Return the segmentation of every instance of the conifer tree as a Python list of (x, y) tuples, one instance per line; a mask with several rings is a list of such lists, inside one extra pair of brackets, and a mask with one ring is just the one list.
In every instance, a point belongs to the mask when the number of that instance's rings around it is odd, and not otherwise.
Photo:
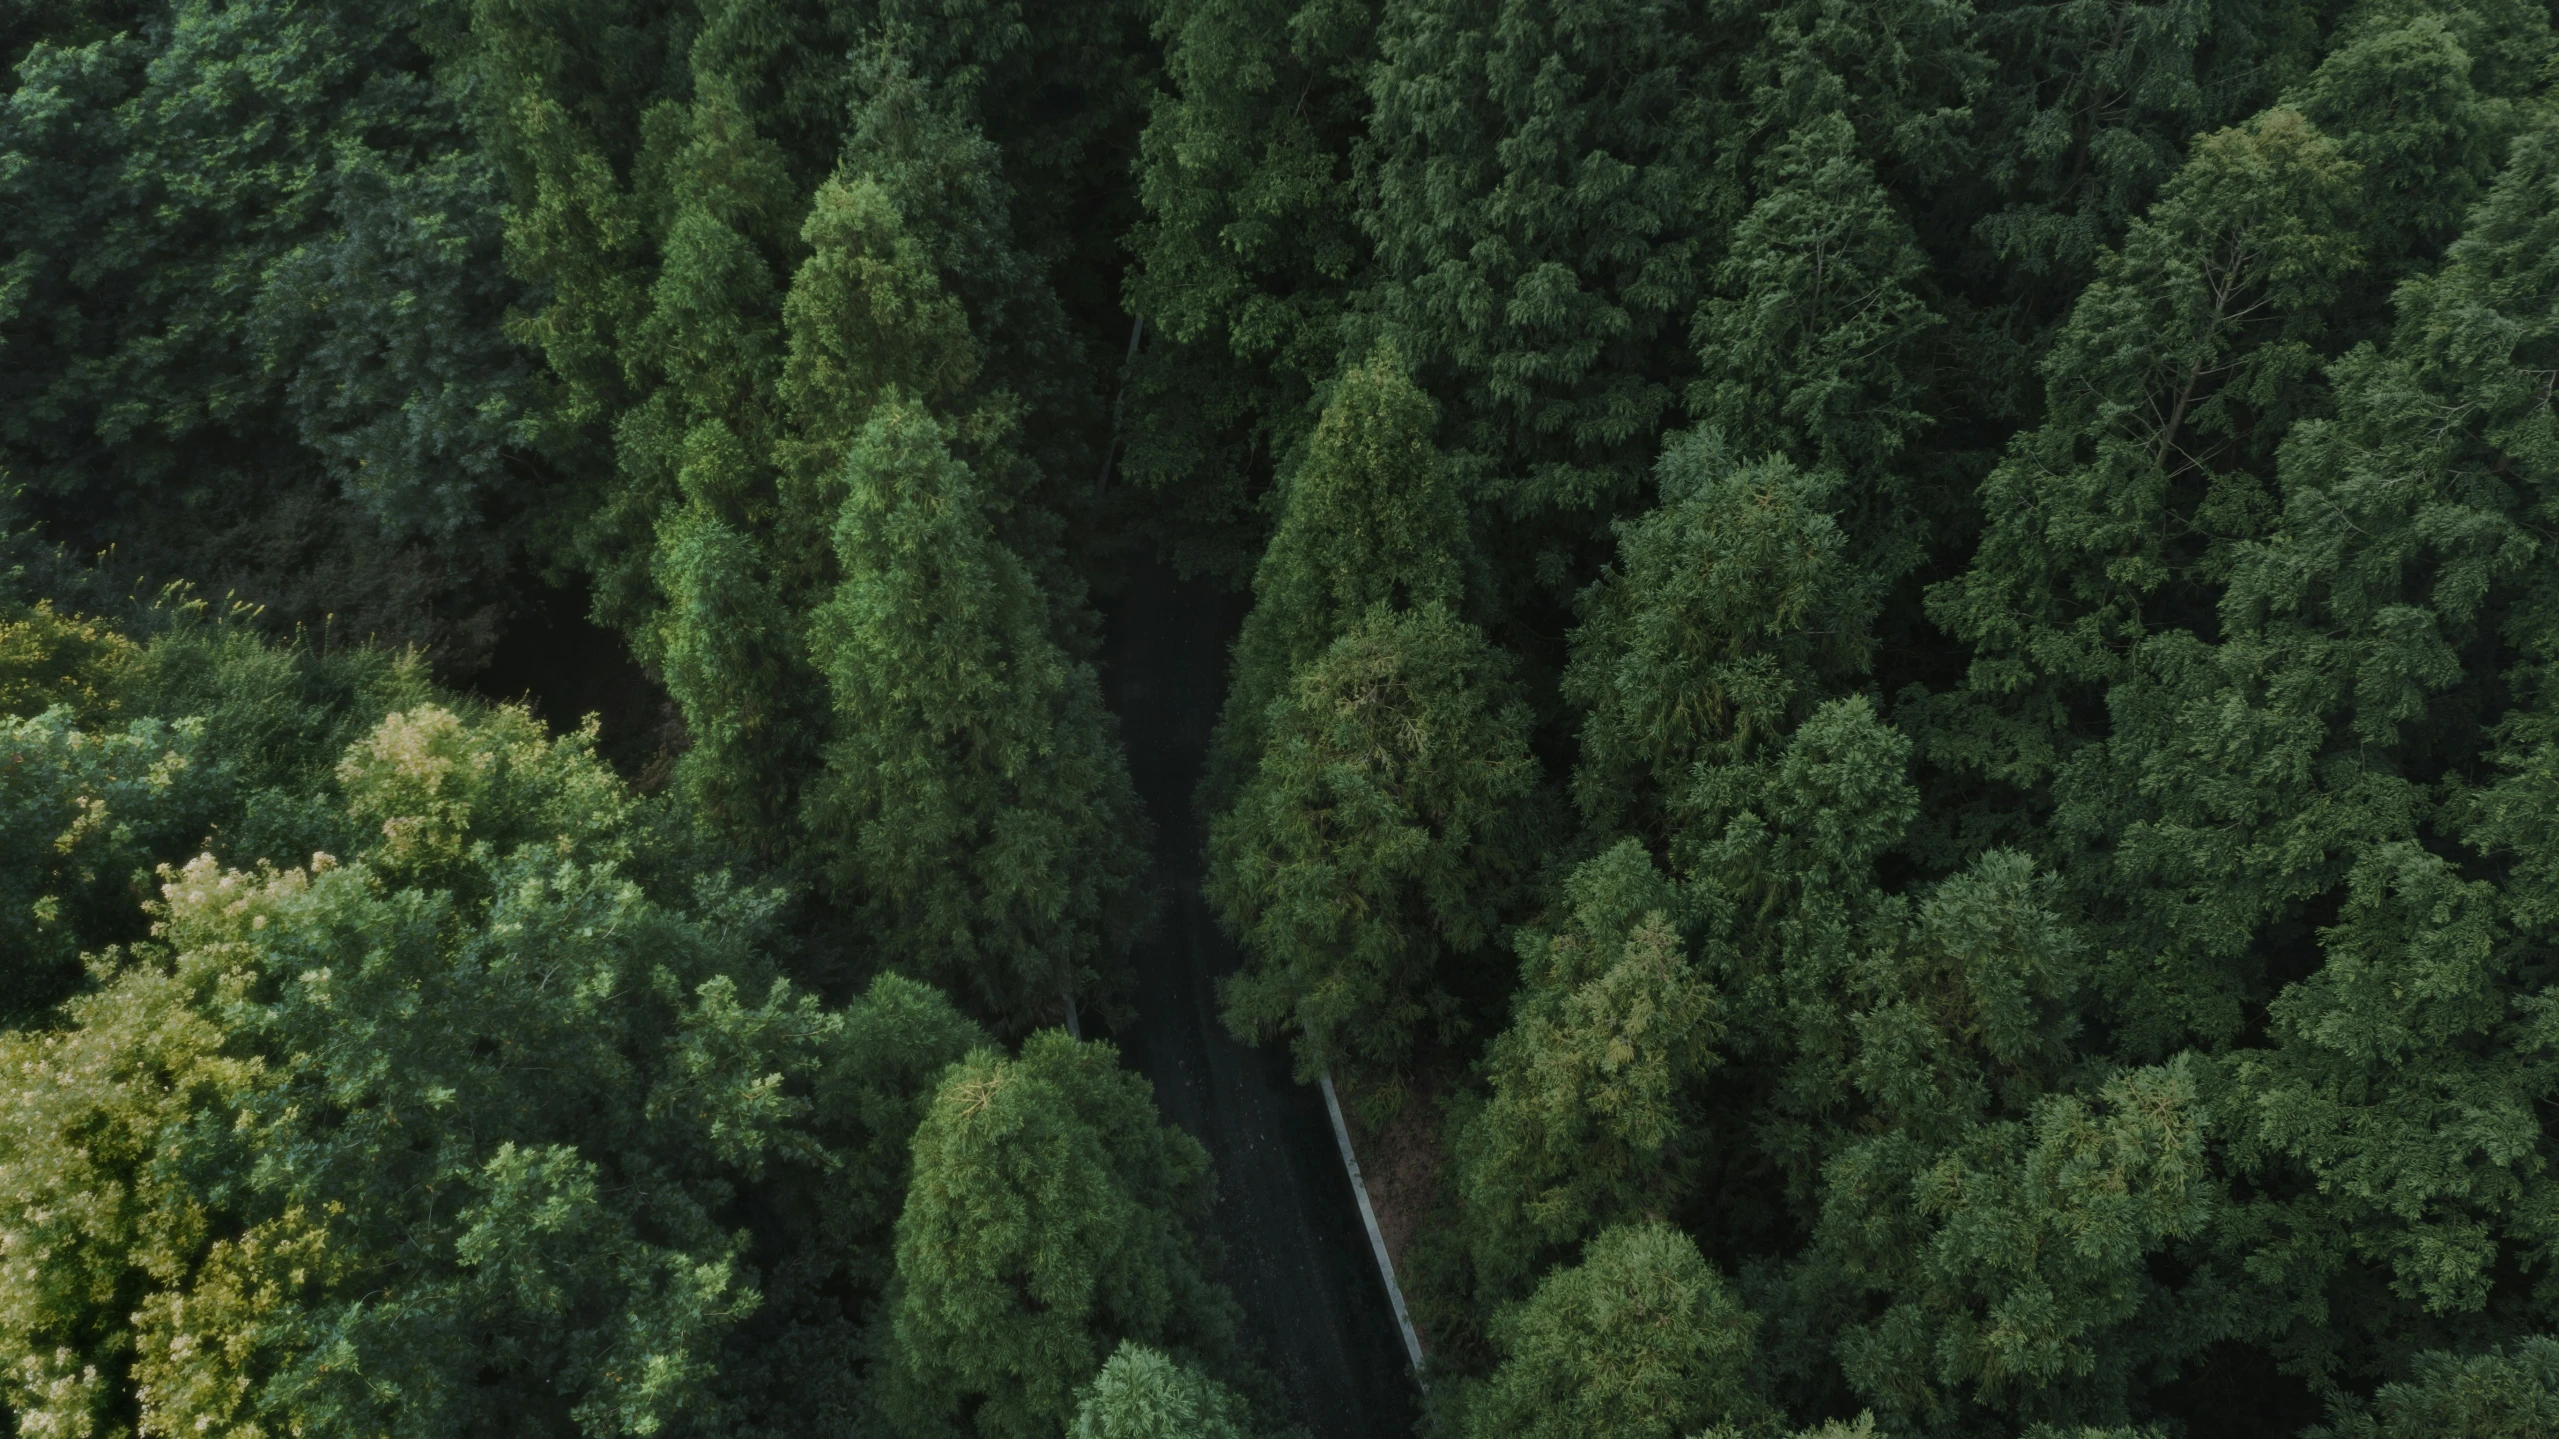
[(863, 911), (883, 955), (961, 991), (1011, 1022), (1117, 983), (1109, 966), (1132, 926), (1145, 825), (1092, 670), (1057, 649), (1044, 595), (1025, 565), (994, 537), (976, 476), (949, 452), (939, 424), (892, 393), (868, 420), (843, 464), (843, 505), (833, 538), (843, 581), (811, 618), (808, 644), (829, 685), (834, 733), (805, 818), (825, 857), (825, 881)]
[(2341, 18), (2339, 35), (2314, 71), (2286, 99), (2336, 141), (2343, 156), (2358, 167), (2359, 195), (2353, 217), (2367, 260), (2363, 281), (2341, 320), (2356, 330), (2387, 328), (2387, 295), (2400, 281), (2436, 265), (2472, 205), (2484, 194), (2525, 116), (2519, 103), (2535, 85), (2532, 76), (2553, 50), (2550, 18), (2493, 0), (2489, 3), (2412, 7), (2388, 2), (2357, 6)]
[[(818, 188), (800, 237), (810, 252), (794, 275), (783, 309), (788, 350), (777, 390), (792, 419), (792, 434), (777, 446), (784, 473), (783, 523), (835, 513), (843, 497), (829, 488), (840, 479), (843, 460), (878, 400), (894, 390), (913, 403), (950, 412), (980, 372), (978, 353), (965, 308), (949, 293), (888, 189), (868, 174), (832, 177)], [(788, 545), (795, 570), (828, 571), (805, 551), (832, 551), (795, 535)]]
[[(896, 1374), (882, 1395), (889, 1420), (904, 1434), (973, 1432), (997, 1439), (1046, 1439), (1061, 1432), (1078, 1408), (1077, 1394), (1125, 1341), (1184, 1358), (1226, 1363), (1233, 1330), (1232, 1302), (1210, 1277), (1210, 1253), (1190, 1229), (1205, 1213), (1212, 1193), (1207, 1156), (1194, 1139), (1158, 1123), (1143, 1079), (1120, 1068), (1113, 1048), (1045, 1029), (1029, 1037), (1016, 1060), (982, 1049), (948, 1072), (914, 1139), (914, 1175), (897, 1231), (898, 1281), (887, 1315)], [(1109, 1387), (1130, 1378), (1127, 1364)]]
[(1748, 1102), (1706, 1106), (1707, 1127), (1685, 1142), (1724, 1172), (1783, 1178), (1780, 1212), (1738, 1206), (1707, 1221), (1735, 1226), (1720, 1245), (1766, 1248), (1810, 1227), (1812, 1197), (1819, 1192), (1828, 1124), (1848, 1101), (1850, 1041), (1843, 1003), (1867, 933), (1893, 913), (1895, 898), (1881, 882), (1877, 861), (1904, 841), (1919, 802), (1908, 775), (1910, 744), (1862, 695), (1827, 702), (1754, 762), (1698, 766), (1682, 805), (1685, 824), (1670, 846), (1672, 865), (1689, 879), (1687, 901), (1702, 931), (1695, 953), (1723, 1003), (1725, 1072), (1719, 1083)]
[(1938, 321), (1917, 289), (1928, 266), (1909, 227), (1875, 179), (1846, 117), (1833, 112), (1807, 122), (1763, 160), (1771, 184), (1734, 229), (1729, 255), (1715, 271), (1717, 295), (1701, 307), (1694, 330), (1702, 374), (1689, 388), (1688, 411), (1742, 453), (1785, 452), (1804, 464), (1852, 470), (1870, 483), (1928, 418), (1913, 403), (1927, 388), (1927, 361), (1917, 342)]
[[(2318, 52), (2317, 12), (2309, 7), (2259, 4), (2252, 0), (2147, 0), (2119, 12), (2004, 4), (1985, 14), (1977, 32), (1989, 73), (1974, 119), (1983, 142), (1971, 174), (1951, 169), (1937, 207), (1976, 244), (1971, 266), (2008, 268), (2001, 300), (2024, 290), (2062, 299), (2054, 319), (2180, 167), (2192, 138), (2238, 124), (2269, 104), (2313, 63)], [(1985, 189), (1998, 197), (1994, 212), (1964, 211)]]
[(1674, 1439), (1724, 1421), (1756, 1422), (1761, 1416), (1754, 1369), (1756, 1320), (1683, 1233), (1657, 1221), (1611, 1228), (1591, 1243), (1581, 1265), (1550, 1274), (1532, 1298), (1497, 1318), (1494, 1333), (1505, 1358), (1467, 1412), (1467, 1433), (1480, 1439), (1514, 1435), (1535, 1439)]
[(1877, 600), (1872, 577), (1850, 564), (1845, 538), (1827, 510), (1835, 485), (1779, 459), (1745, 463), (1711, 430), (1683, 436), (1665, 448), (1657, 471), (1663, 505), (1620, 530), (1620, 564), (1585, 593), (1562, 689), (1584, 716), (1574, 792), (1593, 823), (1661, 836), (1694, 766), (1744, 763), (1864, 666), (1866, 628)]
[(1514, 1022), (1490, 1046), (1484, 1065), (1489, 1096), (1453, 1138), (1458, 1190), (1467, 1207), (1469, 1255), (1479, 1293), (1514, 1291), (1535, 1273), (1535, 1261), (1615, 1223), (1676, 1203), (1695, 1166), (1679, 1152), (1694, 1124), (1700, 1084), (1715, 1061), (1718, 999), (1689, 961), (1675, 919), (1686, 908), (1637, 842), (1629, 840), (1577, 868), (1566, 885), (1570, 916), (1552, 930), (1526, 927), (1521, 934), (1522, 977)]
[(1211, 824), (1208, 895), (1248, 953), (1247, 967), (1226, 983), (1225, 1008), (1230, 1027), (1257, 1038), (1291, 1035), (1302, 1075), (1337, 1066), (1390, 1078), (1402, 1070), (1418, 1037), (1456, 1033), (1460, 995), (1479, 988), (1499, 926), (1529, 875), (1540, 787), (1537, 762), (1528, 749), (1529, 718), (1508, 684), (1508, 659), (1439, 604), (1398, 612), (1379, 606), (1296, 676), (1288, 695), (1270, 709), (1268, 747), (1234, 807)]
[(1816, 1239), (1800, 1271), (1809, 1292), (1863, 1292), (1834, 1351), (1852, 1387), (1894, 1433), (1958, 1429), (1983, 1415), (2120, 1425), (2142, 1365), (2190, 1359), (2203, 1339), (2162, 1320), (2184, 1300), (2150, 1270), (2151, 1257), (2202, 1234), (2220, 1198), (2205, 1158), (2209, 1119), (2192, 1056), (2091, 1081), (2071, 1071), (2087, 971), (2083, 947), (2050, 911), (2050, 885), (2022, 855), (1995, 851), (1933, 891), (1901, 932), (1857, 958), (1840, 993), (1841, 1089), (1830, 1110)]
[(767, 529), (772, 508), (773, 408), (781, 357), (778, 284), (768, 250), (784, 236), (792, 196), (779, 148), (758, 133), (732, 87), (709, 75), (683, 120), (680, 147), (662, 163), (672, 210), (660, 243), (661, 264), (629, 343), (632, 368), (656, 381), (645, 400), (622, 416), (614, 439), (630, 503), (652, 505), (653, 579), (662, 599), (641, 652), (658, 662), (695, 742), (680, 760), (679, 783), (712, 824), (774, 855), (776, 820), (789, 814), (814, 733), (805, 698), (815, 687), (788, 621), (788, 598), (776, 592)]
[[(1089, 397), (1076, 336), (1013, 200), (1020, 159), (989, 142), (979, 116), (1011, 113), (996, 77), (1101, 42), (1085, 7), (1038, 25), (738, 0), (705, 7), (674, 98), (605, 100), (642, 109), (623, 179), (571, 155), (590, 219), (526, 237), (564, 277), (550, 323), (610, 332), (619, 375), (593, 381), (591, 414), (610, 421), (618, 482), (585, 531), (602, 614), (638, 632), (688, 722), (678, 784), (692, 807), (732, 840), (869, 916), (880, 958), (941, 979), (1006, 1023), (1106, 983), (1098, 965), (1136, 917), (1128, 899), (1144, 828), (1088, 667), (1095, 626), (1064, 550), (1059, 477), (1083, 474)], [(603, 228), (608, 213), (645, 229), (646, 245), (623, 245)], [(624, 277), (589, 293), (565, 279), (615, 265)]]
[(1392, 349), (1382, 348), (1342, 375), (1284, 488), (1281, 520), (1254, 576), (1255, 606), (1237, 640), (1233, 671), (1200, 800), (1212, 814), (1231, 804), (1268, 742), (1268, 711), (1286, 692), (1294, 676), (1377, 605), (1460, 607), (1469, 555), (1466, 514), (1432, 438), (1437, 410), (1412, 383)]
[(2438, 1351), (2417, 1355), (2409, 1378), (2380, 1386), (2369, 1405), (2348, 1406), (2327, 1425), (2309, 1432), (2317, 1439), (2408, 1439), (2418, 1435), (2455, 1439), (2498, 1439), (2547, 1433), (2559, 1426), (2559, 1341), (2534, 1335), (2500, 1351), (2464, 1357)]
[(1456, 461), (1473, 499), (1519, 515), (1575, 514), (1621, 501), (1638, 480), (1658, 429), (1678, 402), (1685, 366), (1682, 327), (1703, 294), (1714, 243), (1746, 202), (1716, 166), (1714, 138), (1737, 88), (1715, 20), (1663, 7), (1630, 9), (1573, 3), (1477, 5), (1428, 0), (1382, 12), (1367, 147), (1369, 193), (1362, 217), (1381, 272), (1376, 304), (1414, 365), (1449, 384)]
[[(2559, 593), (2550, 559), (2559, 306), (2553, 14), (2534, 0), (1890, 0), (1658, 7), (1586, 0), (393, 0), (65, 0), (0, 16), (0, 1073), (0, 1407), (29, 1432), (1251, 1433), (1199, 1221), (1205, 1173), (1109, 1053), (1048, 1034), (1006, 1059), (938, 993), (895, 973), (833, 1007), (774, 981), (795, 963), (930, 975), (1014, 1036), (1111, 987), (1144, 833), (1095, 679), (1097, 611), (1135, 545), (1255, 591), (1203, 783), (1213, 901), (1246, 952), (1227, 1018), (1386, 1110), (1415, 1078), (1440, 1096), (1441, 1189), (1399, 1262), (1430, 1344), (1433, 1421), (1447, 1432), (2151, 1439), (2175, 1429), (2500, 1434), (2548, 1419), (2550, 949), (2559, 932)], [(578, 580), (684, 717), (669, 787), (639, 800), (572, 738), (428, 686), (488, 652), (508, 586)], [(225, 613), (128, 585), (138, 569), (251, 599)], [(1570, 755), (1578, 824), (1537, 778)], [(295, 646), (248, 633), (338, 610)]]
[(1125, 1339), (1089, 1385), (1079, 1392), (1075, 1416), (1066, 1431), (1067, 1439), (1249, 1439), (1243, 1404), (1232, 1392), (1202, 1373), (1135, 1342)]

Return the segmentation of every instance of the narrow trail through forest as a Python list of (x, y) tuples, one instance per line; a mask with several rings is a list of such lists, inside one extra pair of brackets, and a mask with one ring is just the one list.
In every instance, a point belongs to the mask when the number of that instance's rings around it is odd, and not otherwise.
[(1205, 840), (1190, 798), (1203, 769), (1241, 605), (1205, 583), (1187, 584), (1150, 560), (1104, 608), (1108, 623), (1103, 683), (1120, 720), (1135, 783), (1155, 820), (1154, 878), (1163, 885), (1166, 907), (1150, 937), (1135, 953), (1136, 1015), (1132, 1031), (1115, 1035), (1130, 1063), (1152, 1080), (1163, 1115), (1200, 1139), (1215, 1162), (1219, 1199), (1212, 1228), (1225, 1250), (1224, 1277), (1243, 1308), (1246, 1339), (1281, 1384), (1297, 1418), (1319, 1439), (1408, 1435), (1416, 1418), (1404, 1351), (1317, 1090), (1294, 1082), (1284, 1046), (1248, 1048), (1229, 1035), (1218, 1013), (1217, 981), (1240, 962), (1199, 893)]

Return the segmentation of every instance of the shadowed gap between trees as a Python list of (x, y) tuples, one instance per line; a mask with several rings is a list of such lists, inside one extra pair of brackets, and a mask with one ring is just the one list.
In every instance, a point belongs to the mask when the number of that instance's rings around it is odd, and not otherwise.
[[(1119, 716), (1133, 779), (1157, 825), (1151, 880), (1165, 897), (1159, 920), (1133, 954), (1135, 983), (1124, 1028), (1111, 1034), (1129, 1064), (1152, 1081), (1163, 1116), (1201, 1140), (1214, 1158), (1220, 1200), (1211, 1227), (1224, 1252), (1224, 1278), (1244, 1310), (1246, 1343), (1279, 1383), (1294, 1418), (1327, 1439), (1410, 1434), (1415, 1398), (1381, 1281), (1374, 1269), (1315, 1089), (1294, 1083), (1284, 1045), (1247, 1048), (1229, 1034), (1219, 1013), (1218, 981), (1241, 961), (1200, 895), (1204, 838), (1193, 802), (1244, 602), (1203, 581), (1183, 582), (1152, 558), (1136, 562), (1118, 593), (1102, 598), (1107, 634), (1102, 670), (1108, 702)], [(619, 637), (591, 622), (577, 590), (534, 589), (471, 686), (493, 700), (523, 700), (554, 730), (574, 729), (591, 712), (600, 718), (599, 752), (635, 784), (657, 783), (685, 737), (664, 690), (631, 656)]]

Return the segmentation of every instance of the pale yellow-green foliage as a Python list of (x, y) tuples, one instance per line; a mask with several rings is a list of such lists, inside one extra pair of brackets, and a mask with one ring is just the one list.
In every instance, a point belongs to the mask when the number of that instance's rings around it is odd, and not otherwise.
[(389, 716), (339, 763), (336, 771), (352, 817), (378, 830), (382, 842), (372, 858), (381, 866), (400, 871), (429, 871), (460, 861), (474, 843), (579, 842), (616, 846), (612, 836), (627, 822), (632, 802), (620, 782), (593, 754), (594, 725), (554, 742), (527, 710), (504, 706), (471, 723), (442, 706), (428, 705)]
[[(253, 1234), (207, 1249), (215, 1217), (170, 1135), (196, 1116), (233, 1114), (269, 1074), (263, 1058), (233, 1052), (221, 1013), (244, 998), (259, 978), (248, 948), (279, 902), (308, 886), (303, 871), (245, 875), (203, 857), (168, 877), (159, 931), (181, 943), (165, 962), (130, 963), (108, 987), (70, 1001), (62, 1030), (0, 1035), (0, 1214), (14, 1216), (0, 1227), (0, 1341), (16, 1359), (7, 1381), (23, 1434), (59, 1439), (115, 1439), (122, 1431), (105, 1426), (111, 1380), (101, 1366), (129, 1354), (159, 1381), (141, 1386), (143, 1432), (231, 1434), (241, 1366), (254, 1343), (256, 1291), (244, 1270), (274, 1240)], [(202, 1297), (182, 1297), (210, 1277)]]
[(66, 705), (86, 718), (111, 713), (117, 706), (117, 680), (137, 651), (132, 642), (98, 619), (58, 613), (49, 602), (41, 601), (19, 610), (0, 605), (0, 715), (30, 716), (56, 705)]

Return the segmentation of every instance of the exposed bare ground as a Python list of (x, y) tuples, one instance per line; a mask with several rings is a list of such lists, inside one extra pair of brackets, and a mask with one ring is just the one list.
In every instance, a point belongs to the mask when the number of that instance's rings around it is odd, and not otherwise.
[(1152, 1081), (1161, 1113), (1202, 1141), (1215, 1165), (1219, 1201), (1206, 1227), (1225, 1252), (1221, 1273), (1243, 1311), (1245, 1347), (1272, 1375), (1289, 1418), (1320, 1439), (1408, 1439), (1416, 1416), (1406, 1357), (1319, 1092), (1294, 1080), (1285, 1046), (1241, 1046), (1221, 1022), (1216, 985), (1241, 962), (1199, 894), (1205, 837), (1191, 800), (1204, 763), (1240, 605), (1150, 564), (1133, 567), (1126, 590), (1113, 598), (1104, 679), (1121, 720), (1133, 779), (1157, 823), (1154, 877), (1168, 900), (1162, 921), (1131, 955), (1135, 993), (1114, 1026), (1126, 1060)]
[[(1355, 1095), (1345, 1092), (1344, 1117), (1379, 1226), (1400, 1281), (1409, 1288), (1414, 1271), (1411, 1247), (1436, 1200), (1445, 1159), (1439, 1099), (1441, 1076), (1427, 1072), (1414, 1075), (1405, 1104), (1393, 1120), (1381, 1127), (1364, 1123)], [(1416, 1318), (1416, 1327), (1427, 1353), (1431, 1336)]]

